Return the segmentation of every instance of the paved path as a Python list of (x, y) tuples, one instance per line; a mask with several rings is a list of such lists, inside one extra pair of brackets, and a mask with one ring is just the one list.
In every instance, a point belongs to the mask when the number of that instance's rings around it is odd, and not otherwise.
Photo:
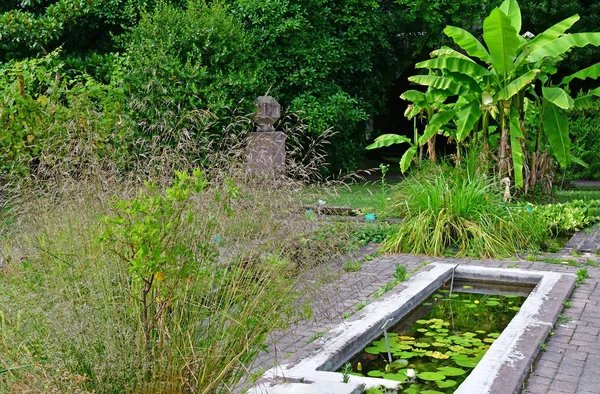
[[(505, 268), (517, 267), (521, 269), (566, 272), (575, 273), (584, 267), (591, 277), (573, 292), (570, 308), (562, 312), (570, 320), (557, 325), (552, 336), (547, 340), (547, 350), (541, 353), (526, 383), (523, 393), (557, 394), (561, 393), (600, 394), (600, 270), (592, 260), (598, 260), (596, 256), (568, 257), (570, 264), (561, 264), (560, 259), (549, 263), (525, 260), (511, 261), (498, 261), (467, 259), (439, 258), (409, 255), (385, 255), (364, 263), (360, 272), (344, 273), (342, 261), (338, 261), (309, 274), (305, 289), (307, 297), (313, 300), (313, 315), (311, 319), (300, 322), (286, 332), (273, 335), (270, 339), (271, 346), (268, 353), (261, 354), (254, 369), (255, 373), (259, 373), (277, 364), (293, 363), (320, 347), (320, 337), (355, 313), (359, 305), (373, 301), (375, 292), (392, 278), (397, 264), (404, 265), (409, 273), (417, 271), (426, 264), (433, 261)], [(318, 281), (325, 274), (335, 279), (321, 286)]]
[(571, 251), (580, 252), (594, 253), (596, 254), (600, 253), (600, 225), (597, 224), (587, 230), (581, 231), (577, 233), (568, 241), (563, 250), (563, 252), (570, 253)]

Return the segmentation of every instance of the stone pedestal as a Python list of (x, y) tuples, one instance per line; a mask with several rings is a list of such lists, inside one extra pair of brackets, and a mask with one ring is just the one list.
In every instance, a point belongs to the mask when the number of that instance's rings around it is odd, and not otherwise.
[(255, 175), (268, 176), (279, 175), (285, 173), (285, 145), (286, 137), (285, 133), (276, 131), (259, 131), (249, 133), (247, 141), (247, 171), (251, 174)]

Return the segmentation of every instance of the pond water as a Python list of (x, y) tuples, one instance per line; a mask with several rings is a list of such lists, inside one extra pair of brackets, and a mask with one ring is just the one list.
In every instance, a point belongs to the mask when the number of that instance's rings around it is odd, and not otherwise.
[[(453, 393), (469, 374), (520, 308), (533, 286), (523, 287), (460, 281), (455, 280), (451, 297), (449, 288), (442, 287), (396, 325), (388, 329), (388, 336), (392, 359), (389, 363), (385, 338), (382, 336), (374, 341), (350, 361), (350, 366), (346, 366), (346, 372), (354, 375), (376, 377), (403, 382), (402, 387), (397, 393), (417, 394)], [(369, 389), (367, 393), (390, 393), (382, 389)]]

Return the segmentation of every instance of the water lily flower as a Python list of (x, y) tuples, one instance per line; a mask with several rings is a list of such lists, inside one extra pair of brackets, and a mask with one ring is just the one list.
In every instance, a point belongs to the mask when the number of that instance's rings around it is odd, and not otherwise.
[(474, 300), (475, 305), (476, 304), (479, 304), (479, 300)]
[(362, 371), (362, 366), (361, 362), (358, 362), (357, 365), (356, 369), (358, 370), (356, 371)]
[(408, 379), (414, 379), (416, 377), (416, 373), (414, 369), (408, 368), (405, 373)]

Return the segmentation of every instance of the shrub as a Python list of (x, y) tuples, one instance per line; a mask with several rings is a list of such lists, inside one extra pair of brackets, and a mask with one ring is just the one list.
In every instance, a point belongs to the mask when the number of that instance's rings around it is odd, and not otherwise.
[(594, 217), (590, 216), (589, 207), (590, 206), (599, 204), (592, 202), (587, 202), (579, 200), (566, 203), (560, 203), (537, 206), (533, 207), (533, 213), (544, 225), (551, 234), (556, 236), (561, 235), (568, 235), (581, 230), (589, 225), (593, 221)]
[(30, 174), (40, 179), (58, 174), (74, 176), (80, 176), (91, 168), (101, 167), (108, 162), (113, 164), (125, 162), (129, 156), (128, 148), (134, 126), (123, 111), (125, 92), (119, 81), (119, 70), (115, 71), (114, 83), (102, 84), (85, 74), (71, 75), (58, 59), (58, 51), (42, 58), (6, 64), (0, 70), (0, 127), (3, 131), (0, 140), (0, 171), (6, 183), (22, 183)]
[(600, 179), (600, 134), (598, 128), (600, 121), (600, 115), (597, 109), (590, 109), (590, 110), (575, 112), (570, 115), (570, 132), (572, 136), (572, 145), (573, 155), (587, 164), (587, 168), (573, 162), (569, 168), (569, 177), (576, 179)]
[(391, 253), (404, 252), (435, 255), (443, 255), (446, 249), (456, 249), (458, 255), (476, 255), (482, 257), (497, 257), (511, 255), (520, 250), (535, 248), (537, 243), (543, 236), (544, 230), (523, 210), (512, 209), (509, 205), (503, 203), (501, 195), (491, 180), (482, 175), (476, 175), (457, 169), (448, 169), (432, 167), (404, 181), (397, 186), (394, 199), (389, 206), (390, 214), (405, 218), (397, 232), (386, 239), (383, 244), (383, 250)]

